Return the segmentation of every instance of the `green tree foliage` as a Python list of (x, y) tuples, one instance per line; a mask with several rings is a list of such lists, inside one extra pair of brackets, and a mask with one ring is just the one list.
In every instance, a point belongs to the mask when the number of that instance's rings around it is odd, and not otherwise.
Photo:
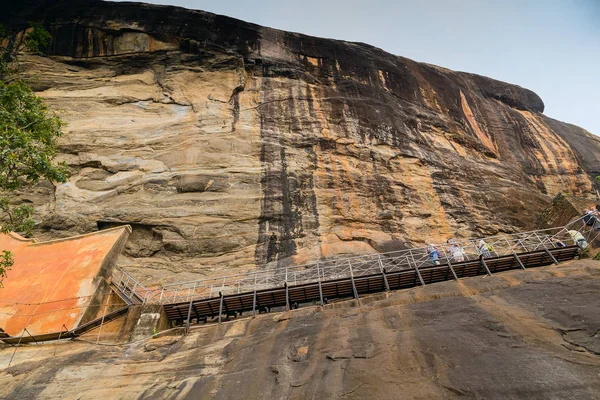
[(2, 281), (6, 276), (6, 273), (10, 268), (13, 264), (14, 261), (12, 255), (9, 251), (4, 250), (0, 255), (0, 288), (4, 287), (3, 286)]
[[(16, 231), (27, 236), (31, 235), (34, 226), (33, 215), (33, 208), (27, 205), (14, 205), (11, 201), (11, 195), (42, 180), (54, 182), (65, 182), (67, 177), (67, 166), (63, 163), (56, 164), (53, 160), (57, 152), (57, 141), (61, 134), (62, 120), (47, 107), (43, 99), (35, 95), (28, 83), (15, 76), (18, 69), (18, 54), (23, 51), (39, 52), (50, 41), (50, 35), (41, 25), (32, 23), (30, 28), (23, 34), (13, 35), (6, 29), (0, 26), (0, 225), (0, 232)], [(7, 271), (13, 264), (13, 256), (4, 250), (0, 255), (0, 284)]]
[(41, 49), (45, 48), (48, 44), (51, 38), (50, 33), (39, 23), (31, 22), (29, 28), (22, 34), (14, 35), (9, 30), (0, 24), (0, 79), (4, 80), (10, 77), (18, 66), (18, 56), (20, 52), (27, 51), (41, 53)]

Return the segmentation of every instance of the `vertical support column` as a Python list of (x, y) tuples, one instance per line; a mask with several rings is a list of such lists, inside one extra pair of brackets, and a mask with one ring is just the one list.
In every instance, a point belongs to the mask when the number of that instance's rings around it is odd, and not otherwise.
[(224, 302), (223, 297), (224, 297), (222, 293), (223, 292), (219, 292), (220, 300), (219, 306), (219, 310), (218, 323), (221, 324), (222, 316), (223, 300)]
[(418, 266), (417, 267), (416, 263), (414, 267), (419, 280), (421, 285), (424, 286), (425, 286), (425, 283), (420, 273)]
[[(417, 263), (415, 259), (413, 253), (412, 255), (412, 250), (410, 250), (410, 257), (411, 257), (414, 264), (414, 268), (416, 272), (417, 277), (418, 277), (420, 282), (422, 286), (425, 286), (425, 283), (422, 277), (418, 268)], [(410, 260), (407, 256), (407, 260), (410, 268), (411, 265)]]
[(458, 280), (458, 278), (453, 267), (449, 257), (448, 256), (444, 249), (443, 248), (441, 249), (447, 261), (447, 264), (455, 280)]
[(381, 259), (381, 255), (378, 255), (378, 262), (380, 270), (381, 271), (385, 287), (385, 290), (389, 292), (390, 290), (389, 284), (387, 279), (386, 272)]
[(492, 275), (491, 272), (488, 267), (487, 264), (482, 256), (480, 256), (479, 260), (481, 265), (483, 266), (486, 271), (488, 276), (490, 276)]
[(106, 311), (108, 304), (108, 303), (110, 299), (111, 295), (110, 293), (107, 297), (107, 299), (104, 307), (104, 311), (102, 317), (101, 322), (98, 333), (97, 338), (96, 344), (98, 344), (102, 329), (104, 320), (105, 319)]
[(256, 287), (257, 279), (257, 273), (255, 272), (254, 288), (253, 293), (253, 318), (255, 317), (256, 313), (256, 309), (257, 295), (256, 291), (257, 291)]
[(190, 325), (191, 314), (193, 305), (193, 300), (190, 300), (187, 316), (185, 333), (186, 335), (189, 333)]
[(324, 306), (324, 301), (323, 296), (321, 279), (321, 275), (318, 262), (317, 261), (317, 266), (318, 284), (320, 298), (320, 302), (322, 307)]
[(513, 252), (512, 254), (513, 256), (517, 261), (520, 266), (521, 269), (524, 270), (525, 270), (525, 266), (524, 265), (516, 253)]
[[(54, 348), (53, 357), (56, 356), (56, 351), (59, 343), (61, 339), (62, 333), (62, 329), (59, 333), (59, 335), (56, 344)], [(61, 327), (62, 328), (64, 328), (67, 333), (69, 332), (68, 328), (67, 328), (64, 323)]]
[(557, 260), (546, 246), (544, 244), (544, 249), (545, 251), (551, 259), (552, 261), (555, 265), (559, 265), (559, 262)]
[(449, 269), (450, 270), (452, 274), (454, 279), (457, 280), (458, 280), (458, 278), (454, 270), (451, 262), (449, 258), (447, 258), (447, 262)]
[(192, 294), (191, 300), (193, 300), (196, 296), (196, 290), (198, 282), (194, 282), (194, 286), (192, 287), (192, 291), (191, 296)]
[(120, 275), (119, 280), (117, 284), (117, 287), (120, 288), (121, 288), (121, 287), (123, 280), (123, 275), (124, 277), (123, 270), (121, 269), (119, 269)]
[(540, 243), (544, 248), (545, 251), (555, 265), (557, 265), (559, 264), (557, 260), (546, 246), (543, 241), (543, 239), (538, 236), (536, 232), (536, 237), (540, 242)]
[(285, 271), (285, 278), (284, 285), (286, 301), (286, 311), (289, 311), (290, 309), (289, 302), (289, 298), (288, 279), (288, 269), (286, 266)]
[(356, 287), (354, 279), (352, 266), (350, 260), (348, 260), (348, 265), (349, 263), (351, 281), (353, 289), (355, 299), (356, 299), (359, 306), (361, 305), (361, 304)]
[(35, 308), (33, 313), (30, 316), (19, 339), (19, 340), (11, 357), (8, 364), (9, 368), (11, 364), (18, 348), (25, 333), (27, 327), (31, 321), (31, 320), (37, 311), (38, 308), (41, 303), (38, 303)]
[(286, 302), (286, 311), (288, 311), (290, 310), (289, 297), (289, 289), (287, 281), (285, 282), (284, 283), (285, 292)]

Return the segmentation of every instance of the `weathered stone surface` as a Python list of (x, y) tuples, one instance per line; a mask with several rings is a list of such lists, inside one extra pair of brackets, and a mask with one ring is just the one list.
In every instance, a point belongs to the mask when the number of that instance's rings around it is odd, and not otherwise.
[[(587, 210), (594, 209), (599, 200), (589, 199), (591, 198), (581, 198), (562, 193), (559, 193), (542, 213), (538, 217), (536, 223), (537, 228), (544, 229), (559, 226), (564, 226), (575, 219), (584, 215)], [(576, 229), (581, 229), (581, 226), (575, 226)]]
[(524, 271), (517, 271), (432, 285), (411, 290), (364, 298), (361, 307), (353, 307), (351, 302), (333, 304), (324, 310), (314, 307), (294, 310), (277, 322), (270, 314), (195, 328), (187, 338), (168, 337), (117, 347), (67, 342), (56, 346), (31, 346), (18, 349), (12, 366), (4, 368), (14, 349), (0, 348), (0, 397), (54, 399), (88, 398), (233, 399), (399, 399), (442, 399), (455, 397), (497, 399), (597, 399), (600, 392), (598, 373), (600, 369), (600, 297), (600, 262), (588, 260)]
[(275, 30), (204, 12), (131, 3), (62, 0), (21, 2), (2, 11), (0, 22), (18, 28), (33, 20), (42, 20), (54, 37), (46, 57), (24, 57), (25, 75), (39, 75), (36, 89), (68, 122), (61, 144), (61, 158), (69, 163), (72, 175), (68, 183), (59, 186), (41, 185), (21, 197), (37, 205), (40, 234), (55, 237), (127, 223), (134, 229), (122, 263), (149, 284), (245, 270), (267, 264), (300, 263), (320, 257), (391, 250), (455, 236), (464, 237), (532, 228), (537, 215), (560, 190), (585, 195), (592, 192), (592, 176), (600, 173), (600, 140), (581, 129), (543, 116), (543, 101), (530, 90), (472, 74), (461, 73), (395, 56), (365, 44), (323, 39)]

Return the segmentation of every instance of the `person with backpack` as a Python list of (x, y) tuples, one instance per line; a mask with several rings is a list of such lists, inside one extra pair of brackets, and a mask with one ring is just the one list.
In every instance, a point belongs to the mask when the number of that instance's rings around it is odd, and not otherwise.
[(594, 209), (590, 209), (585, 211), (585, 213), (583, 217), (583, 220), (586, 225), (597, 231), (600, 231), (600, 222), (597, 217), (598, 212)]
[(482, 239), (480, 239), (477, 244), (477, 249), (480, 255), (481, 255), (485, 258), (487, 258), (491, 257), (491, 248), (493, 248)]
[(577, 246), (578, 246), (582, 249), (588, 248), (588, 244), (585, 238), (579, 231), (573, 230), (569, 230), (568, 233), (571, 237)]
[(427, 253), (431, 262), (435, 265), (440, 265), (440, 263), (439, 259), (440, 255), (439, 252), (434, 244), (429, 244), (427, 247)]

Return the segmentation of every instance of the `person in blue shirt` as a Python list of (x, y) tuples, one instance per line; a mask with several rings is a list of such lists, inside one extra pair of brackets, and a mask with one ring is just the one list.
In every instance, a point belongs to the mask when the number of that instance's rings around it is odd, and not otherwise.
[(439, 259), (440, 255), (439, 252), (434, 244), (429, 244), (427, 247), (427, 253), (431, 262), (435, 265), (440, 265)]

